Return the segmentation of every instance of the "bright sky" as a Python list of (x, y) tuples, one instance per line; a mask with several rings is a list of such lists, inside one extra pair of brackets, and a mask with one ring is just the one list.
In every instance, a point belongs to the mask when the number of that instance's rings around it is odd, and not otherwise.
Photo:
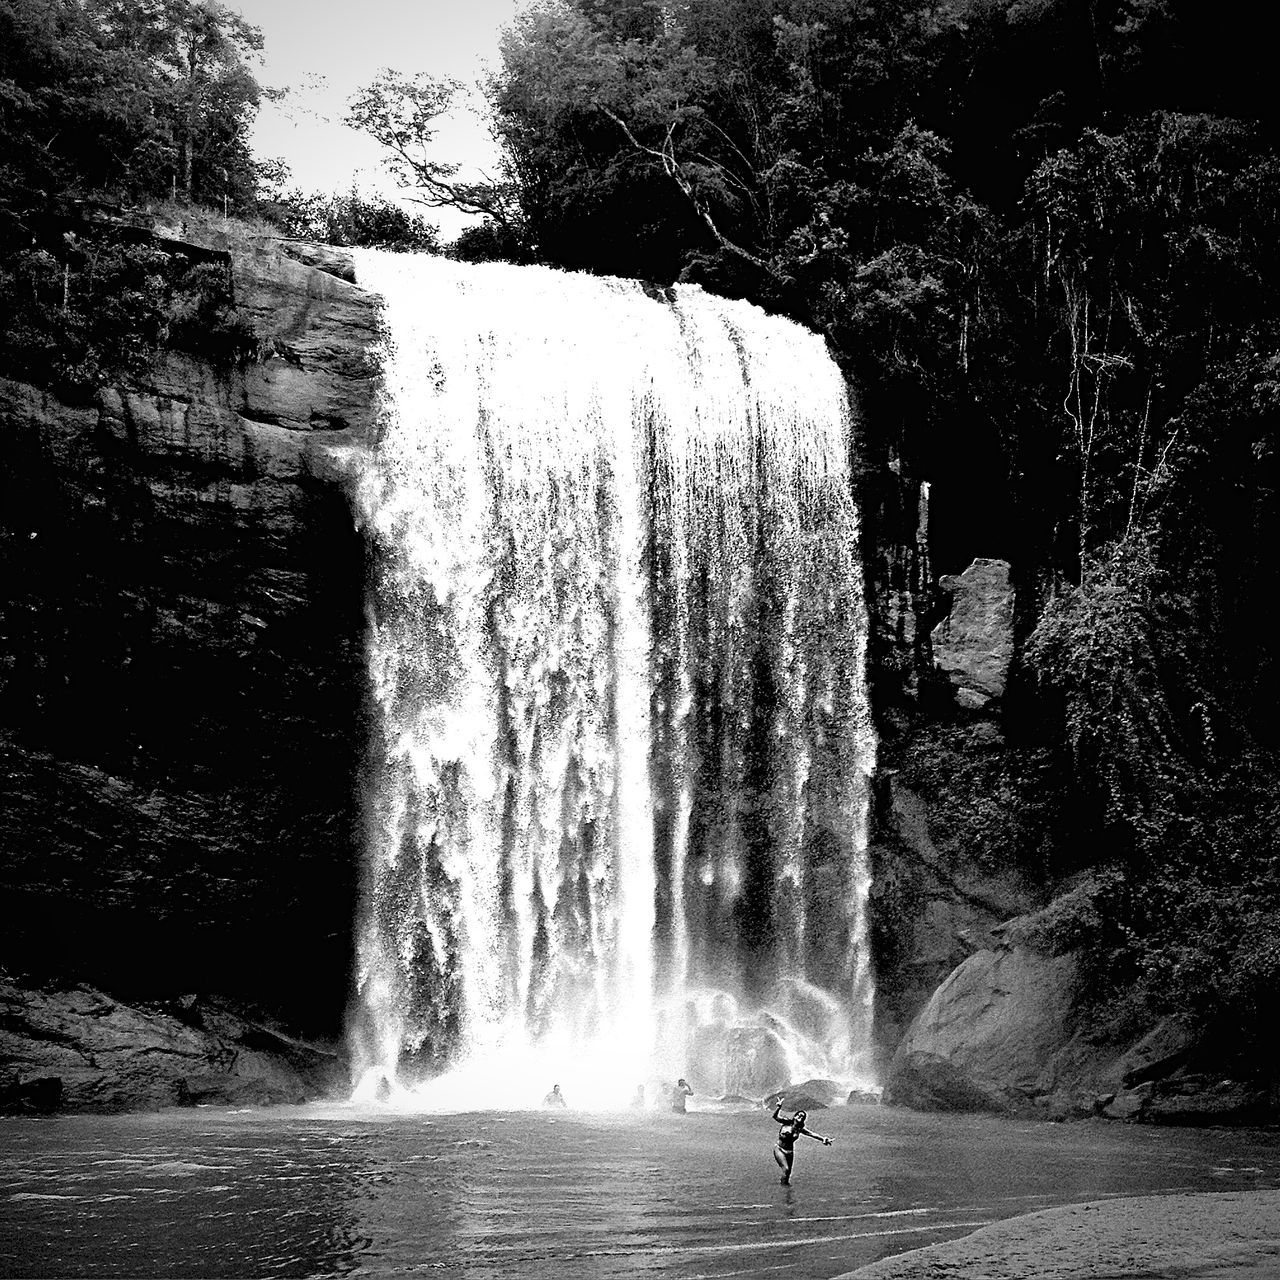
[[(354, 181), (363, 189), (395, 197), (397, 190), (380, 165), (381, 150), (372, 140), (340, 124), (348, 98), (386, 66), (411, 74), (420, 71), (474, 85), (486, 66), (497, 66), (497, 33), (514, 18), (518, 0), (224, 0), (263, 32), (265, 47), (261, 81), (268, 86), (292, 90), (282, 104), (263, 104), (253, 140), (259, 155), (283, 158), (292, 170), (292, 184), (306, 191), (346, 191)], [(464, 164), (470, 172), (494, 172), (495, 150), (484, 121), (473, 111), (461, 111), (441, 123), (435, 141), (441, 161)], [(450, 211), (423, 211), (451, 237), (468, 221)]]

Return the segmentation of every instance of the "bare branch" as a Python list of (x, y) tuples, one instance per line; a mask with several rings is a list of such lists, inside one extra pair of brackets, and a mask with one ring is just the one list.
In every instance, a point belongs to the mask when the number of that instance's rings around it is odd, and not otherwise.
[(701, 197), (682, 169), (675, 152), (674, 137), (678, 121), (674, 119), (670, 121), (661, 148), (655, 148), (644, 143), (637, 137), (624, 118), (607, 106), (601, 104), (598, 109), (609, 119), (616, 124), (633, 147), (659, 161), (665, 172), (676, 184), (721, 248), (748, 263), (780, 283), (786, 283), (785, 278), (768, 262), (727, 238), (718, 227), (708, 205)]

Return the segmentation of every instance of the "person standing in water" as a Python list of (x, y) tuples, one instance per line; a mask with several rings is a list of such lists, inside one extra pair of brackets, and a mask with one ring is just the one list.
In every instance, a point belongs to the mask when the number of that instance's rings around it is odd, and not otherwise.
[(682, 1114), (686, 1113), (686, 1097), (691, 1096), (693, 1092), (687, 1081), (683, 1077), (678, 1079), (670, 1094), (670, 1102), (671, 1108), (674, 1112)]
[(804, 1110), (798, 1110), (788, 1120), (780, 1115), (782, 1098), (780, 1098), (773, 1112), (773, 1120), (781, 1125), (777, 1141), (773, 1150), (774, 1160), (782, 1170), (780, 1182), (789, 1186), (794, 1157), (794, 1147), (797, 1137), (804, 1135), (819, 1140), (825, 1146), (831, 1145), (832, 1139), (810, 1131), (804, 1126), (808, 1115)]
[(560, 1091), (560, 1087), (557, 1082), (543, 1100), (543, 1106), (547, 1108), (564, 1108), (568, 1105)]

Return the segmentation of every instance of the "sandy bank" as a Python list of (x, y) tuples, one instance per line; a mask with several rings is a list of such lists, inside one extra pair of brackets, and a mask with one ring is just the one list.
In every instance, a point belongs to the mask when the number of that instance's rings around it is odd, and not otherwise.
[(860, 1280), (1192, 1280), (1196, 1278), (1267, 1280), (1280, 1276), (1280, 1191), (1265, 1191), (1166, 1195), (1105, 1200), (1047, 1210), (989, 1225), (966, 1237), (891, 1257), (847, 1274)]

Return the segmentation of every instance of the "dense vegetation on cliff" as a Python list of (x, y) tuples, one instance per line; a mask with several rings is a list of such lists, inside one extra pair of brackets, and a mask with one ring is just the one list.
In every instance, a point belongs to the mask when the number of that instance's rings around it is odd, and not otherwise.
[(1018, 587), (1018, 664), (1004, 711), (1006, 732), (1058, 789), (1062, 821), (1028, 854), (1051, 882), (1090, 865), (1108, 886), (1079, 921), (1107, 990), (1139, 990), (1146, 1001), (1195, 1008), (1245, 1033), (1274, 1002), (1280, 970), (1280, 881), (1272, 855), (1279, 650), (1266, 618), (1277, 589), (1275, 562), (1261, 552), (1277, 520), (1280, 153), (1259, 28), (1246, 6), (1213, 9), (1169, 0), (856, 0), (566, 0), (534, 7), (510, 31), (489, 90), (508, 172), (484, 190), (455, 188), (423, 144), (447, 95), (424, 77), (387, 76), (362, 99), (355, 121), (391, 147), (401, 176), (429, 197), (489, 215), (457, 250), (667, 281), (687, 279), (787, 312), (824, 330), (862, 391), (869, 459), (935, 482), (934, 553), (941, 569), (959, 569), (973, 553), (1010, 559)]
[(141, 369), (159, 343), (198, 344), (225, 338), (226, 281), (206, 262), (172, 258), (127, 233), (106, 234), (91, 224), (94, 207), (161, 199), (215, 205), (224, 213), (253, 209), (264, 167), (252, 154), (247, 132), (264, 92), (249, 67), (262, 35), (230, 10), (190, 0), (0, 0), (0, 295), (0, 345), (7, 375), (75, 391), (96, 386), (105, 376)]

